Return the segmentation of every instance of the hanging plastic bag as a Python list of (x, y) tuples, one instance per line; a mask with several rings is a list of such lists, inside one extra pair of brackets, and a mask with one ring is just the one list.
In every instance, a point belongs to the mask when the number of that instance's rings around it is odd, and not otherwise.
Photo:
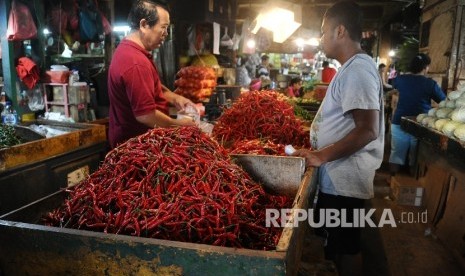
[(98, 12), (101, 18), (103, 30), (105, 35), (109, 35), (112, 31), (112, 28), (110, 23), (106, 17), (104, 16), (103, 12), (101, 12), (98, 6), (98, 1), (96, 0), (94, 1), (95, 5), (95, 8)]
[(13, 0), (9, 16), (8, 26), (7, 33), (7, 37), (9, 41), (18, 41), (31, 39), (37, 37), (37, 29), (29, 9), (26, 5)]
[(93, 3), (90, 1), (85, 3), (80, 7), (79, 16), (79, 28), (80, 42), (101, 42), (104, 38), (104, 30), (101, 16), (99, 12)]
[(42, 110), (45, 108), (45, 104), (43, 95), (40, 86), (36, 86), (36, 87), (32, 89), (27, 91), (28, 102), (28, 106), (30, 110), (35, 112), (36, 111)]

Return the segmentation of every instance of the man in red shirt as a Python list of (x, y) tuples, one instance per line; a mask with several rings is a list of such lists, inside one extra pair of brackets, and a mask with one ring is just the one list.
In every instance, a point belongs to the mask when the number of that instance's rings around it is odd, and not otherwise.
[(179, 110), (183, 110), (187, 105), (195, 106), (191, 101), (170, 91), (161, 84), (156, 66), (153, 61), (151, 51), (160, 47), (167, 35), (167, 30), (170, 24), (170, 19), (167, 6), (160, 1), (137, 0), (133, 5), (128, 18), (131, 29), (129, 35), (121, 41), (114, 53), (109, 69), (108, 80), (108, 92), (110, 101), (109, 122), (109, 138), (111, 149), (131, 138), (144, 133), (151, 128), (195, 125), (195, 121), (188, 119), (172, 119), (168, 114), (168, 103), (175, 105)]
[(325, 83), (330, 83), (333, 78), (337, 72), (335, 68), (329, 67), (329, 63), (328, 61), (324, 61), (322, 65), (323, 66), (322, 75), (322, 82)]

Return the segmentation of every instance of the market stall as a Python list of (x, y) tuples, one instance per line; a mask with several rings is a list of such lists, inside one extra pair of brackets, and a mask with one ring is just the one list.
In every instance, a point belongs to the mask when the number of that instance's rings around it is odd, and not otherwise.
[(465, 194), (465, 143), (454, 137), (448, 136), (442, 132), (432, 128), (423, 125), (414, 118), (403, 118), (401, 126), (404, 130), (418, 138), (419, 143), (417, 156), (416, 177), (425, 190), (423, 204), (427, 211), (428, 215), (428, 221), (432, 226), (434, 233), (457, 258), (455, 258), (465, 265), (465, 260), (463, 256), (463, 250), (465, 243), (463, 239), (465, 226), (465, 208), (463, 201)]
[(13, 210), (76, 182), (97, 168), (107, 149), (105, 126), (89, 124), (72, 124), (53, 121), (37, 121), (29, 123), (48, 130), (48, 135), (54, 132), (56, 136), (46, 138), (46, 134), (42, 135), (24, 126), (17, 126), (20, 138), (25, 139), (23, 143), (9, 147), (1, 148), (0, 153), (0, 215)]
[[(243, 95), (223, 113), (216, 123), (211, 137), (194, 127), (176, 128), (155, 128), (120, 145), (108, 153), (99, 168), (75, 186), (49, 195), (0, 217), (1, 248), (0, 253), (0, 269), (7, 274), (20, 268), (22, 273), (27, 274), (41, 270), (45, 274), (61, 274), (73, 268), (90, 274), (113, 273), (133, 274), (148, 271), (178, 275), (192, 275), (199, 271), (212, 274), (220, 270), (227, 275), (247, 274), (296, 275), (300, 263), (304, 233), (307, 228), (304, 221), (297, 221), (293, 209), (308, 209), (316, 189), (312, 169), (305, 170), (304, 158), (285, 156), (283, 144), (292, 144), (297, 147), (308, 146), (309, 142), (302, 120), (295, 116), (293, 108), (282, 95), (272, 91), (263, 91)], [(268, 209), (289, 210), (288, 226), (266, 226), (266, 213)], [(249, 109), (246, 115), (241, 111), (246, 105)]]
[[(274, 250), (247, 249), (228, 246), (220, 246), (142, 237), (130, 235), (103, 233), (94, 231), (47, 226), (43, 225), (44, 214), (61, 205), (66, 197), (64, 192), (60, 191), (0, 217), (0, 270), (6, 274), (16, 273), (25, 274), (64, 274), (71, 270), (86, 274), (133, 274), (151, 272), (173, 275), (194, 275), (201, 271), (206, 274), (215, 274), (221, 271), (223, 275), (296, 275), (299, 266), (305, 229), (304, 222), (298, 222), (295, 227), (284, 227)], [(291, 163), (298, 166), (293, 168), (300, 172), (300, 180), (296, 186), (296, 192), (293, 196), (292, 209), (308, 209), (316, 188), (311, 168), (303, 174), (303, 159), (294, 157), (275, 157), (274, 166), (271, 161), (264, 162), (262, 157), (257, 156), (258, 161), (252, 156), (238, 156), (235, 161), (250, 173), (257, 176), (266, 174), (266, 169), (272, 171), (282, 170)], [(291, 179), (281, 178), (277, 181), (283, 181), (279, 187), (285, 187), (285, 183), (295, 183), (295, 175), (288, 175)], [(261, 183), (266, 188), (271, 188), (277, 184), (262, 179)], [(292, 214), (289, 223), (293, 225), (295, 218)], [(280, 160), (290, 158), (292, 162)]]

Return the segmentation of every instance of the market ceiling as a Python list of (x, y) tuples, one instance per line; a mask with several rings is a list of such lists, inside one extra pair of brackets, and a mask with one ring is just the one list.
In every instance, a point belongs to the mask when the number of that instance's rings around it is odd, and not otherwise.
[[(365, 17), (365, 31), (374, 31), (379, 30), (394, 21), (409, 20), (419, 21), (419, 14), (410, 14), (404, 15), (404, 19), (401, 18), (404, 10), (415, 5), (418, 7), (425, 0), (361, 0), (356, 1), (363, 9)], [(319, 33), (320, 30), (322, 17), (326, 9), (338, 1), (336, 0), (285, 0), (302, 6), (302, 27)], [(261, 9), (266, 6), (269, 0), (235, 0), (237, 7), (236, 26), (240, 28), (243, 22), (247, 19), (253, 20), (258, 14)], [(123, 0), (115, 0), (115, 22), (125, 22), (130, 8), (131, 1)]]
[[(381, 0), (377, 1), (371, 0), (360, 0), (356, 2), (363, 8), (365, 19), (365, 30), (370, 31), (380, 30), (380, 29), (394, 20), (406, 8), (414, 4), (418, 4), (422, 0)], [(314, 29), (319, 30), (320, 28), (322, 17), (326, 9), (338, 1), (334, 0), (288, 0), (285, 2), (291, 2), (302, 6), (302, 27), (309, 29)], [(245, 19), (255, 18), (259, 12), (270, 0), (237, 0), (238, 7), (237, 12), (236, 22), (239, 26)]]

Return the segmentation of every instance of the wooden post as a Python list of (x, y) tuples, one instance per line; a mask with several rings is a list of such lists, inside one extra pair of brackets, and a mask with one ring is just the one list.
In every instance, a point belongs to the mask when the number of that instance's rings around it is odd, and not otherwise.
[(11, 5), (11, 0), (0, 0), (0, 31), (2, 54), (2, 63), (4, 83), (4, 90), (6, 94), (11, 101), (14, 108), (17, 109), (18, 105), (16, 83), (17, 78), (14, 59), (14, 50), (13, 43), (7, 40), (6, 32), (8, 27), (8, 23), (9, 13)]

